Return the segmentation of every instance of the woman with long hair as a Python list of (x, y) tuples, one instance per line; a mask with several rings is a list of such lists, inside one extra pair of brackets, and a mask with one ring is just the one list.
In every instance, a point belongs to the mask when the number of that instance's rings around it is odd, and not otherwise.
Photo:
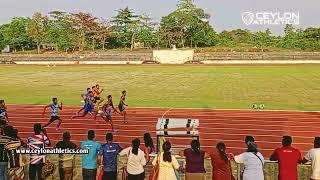
[(149, 162), (150, 158), (150, 154), (154, 153), (155, 151), (155, 149), (152, 138), (151, 137), (150, 133), (145, 133), (144, 136), (144, 151), (147, 162)]
[(132, 140), (132, 147), (129, 147), (121, 151), (119, 155), (121, 156), (126, 155), (127, 155), (128, 159), (127, 164), (128, 180), (144, 180), (145, 176), (144, 167), (146, 165), (146, 161), (144, 152), (139, 148), (140, 146), (140, 141), (137, 137), (136, 139)]
[(171, 153), (171, 146), (170, 142), (166, 141), (162, 146), (163, 152), (159, 153), (154, 159), (152, 163), (154, 167), (158, 162), (159, 166), (159, 173), (158, 180), (176, 180), (177, 178), (175, 172), (175, 170), (179, 169), (179, 164), (176, 158)]
[(226, 153), (226, 146), (223, 142), (219, 142), (216, 146), (216, 149), (210, 155), (211, 159), (212, 171), (212, 180), (233, 180), (234, 178), (232, 174), (231, 166), (231, 162), (229, 161), (233, 158), (231, 156)]
[(264, 165), (264, 159), (263, 155), (259, 152), (258, 153), (257, 145), (254, 140), (255, 139), (251, 136), (246, 136), (245, 141), (247, 148), (247, 152), (242, 153), (242, 154), (235, 156), (234, 159), (237, 163), (243, 163), (245, 167), (245, 168), (242, 175), (243, 179), (244, 180), (264, 180), (264, 175), (263, 171)]
[(205, 172), (204, 161), (206, 157), (208, 157), (207, 153), (204, 151), (200, 150), (200, 142), (197, 140), (192, 140), (191, 143), (191, 148), (188, 148), (183, 151), (180, 152), (180, 156), (184, 156), (186, 160), (186, 180), (204, 180), (206, 171)]

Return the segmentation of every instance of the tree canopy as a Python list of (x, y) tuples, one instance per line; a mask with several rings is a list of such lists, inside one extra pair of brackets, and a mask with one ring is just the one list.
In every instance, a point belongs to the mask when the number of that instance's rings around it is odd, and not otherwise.
[(132, 50), (139, 47), (150, 48), (168, 48), (174, 45), (181, 48), (216, 47), (224, 47), (237, 48), (246, 47), (259, 49), (278, 48), (308, 51), (320, 51), (320, 28), (315, 27), (311, 27), (304, 29), (297, 29), (290, 25), (286, 25), (283, 36), (279, 36), (273, 35), (269, 29), (262, 31), (255, 32), (245, 29), (237, 29), (228, 31), (216, 32), (210, 21), (210, 14), (206, 12), (195, 4), (192, 0), (179, 0), (175, 10), (161, 18), (160, 22), (156, 22), (148, 15), (144, 13), (138, 14), (134, 10), (127, 7), (117, 10), (115, 16), (108, 21), (103, 18), (99, 18), (89, 13), (81, 12), (71, 13), (59, 11), (53, 11), (47, 14), (38, 13), (34, 13), (32, 17), (16, 17), (6, 24), (0, 25), (0, 50), (9, 45), (13, 51), (20, 51), (37, 49), (39, 54), (42, 48), (49, 48), (53, 50), (69, 52), (100, 49), (125, 48), (129, 48)]

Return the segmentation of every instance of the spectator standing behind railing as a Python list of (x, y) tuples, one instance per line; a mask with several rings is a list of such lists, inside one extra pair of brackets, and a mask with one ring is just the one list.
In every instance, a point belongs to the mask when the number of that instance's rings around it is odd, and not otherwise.
[(88, 149), (89, 151), (89, 153), (87, 154), (83, 154), (82, 157), (82, 172), (83, 180), (96, 180), (97, 170), (97, 162), (100, 166), (101, 160), (101, 144), (94, 139), (95, 137), (95, 131), (93, 130), (89, 130), (88, 133), (88, 140), (83, 141), (81, 144), (81, 149)]
[(4, 127), (8, 124), (7, 123), (5, 120), (0, 119), (0, 135), (3, 135), (3, 131)]
[(205, 173), (206, 173), (204, 165), (204, 159), (210, 156), (204, 151), (200, 150), (200, 142), (197, 140), (192, 140), (191, 143), (191, 148), (188, 148), (183, 151), (179, 152), (180, 156), (184, 156), (186, 160), (186, 180), (205, 180)]
[(128, 158), (127, 165), (126, 171), (127, 169), (128, 175), (128, 180), (144, 180), (145, 176), (144, 166), (146, 165), (146, 161), (144, 152), (139, 148), (140, 146), (140, 140), (138, 139), (134, 139), (132, 142), (132, 147), (129, 147), (125, 149), (120, 152), (120, 156), (124, 156), (125, 154)]
[[(45, 129), (42, 129), (41, 125), (40, 123), (36, 123), (35, 125), (34, 123), (34, 135), (29, 136), (27, 140), (28, 146), (31, 149), (38, 149), (45, 148), (45, 146), (49, 146), (52, 144), (47, 136)], [(42, 166), (43, 168), (45, 161), (46, 163), (46, 155), (44, 154), (30, 154), (30, 158), (29, 175), (29, 180), (35, 180), (37, 176), (37, 179), (39, 180), (44, 178), (40, 177), (42, 176)]]
[[(59, 166), (59, 170), (60, 180), (72, 180), (73, 178), (73, 171), (75, 163), (75, 155), (73, 154), (59, 154), (58, 156)], [(67, 131), (63, 133), (62, 141), (56, 142), (58, 143), (54, 146), (57, 148), (66, 149), (77, 149), (78, 147), (75, 143), (71, 142), (71, 136), (69, 132)]]
[(8, 160), (7, 151), (5, 151), (5, 145), (11, 141), (12, 141), (12, 139), (9, 135), (13, 128), (12, 126), (4, 126), (3, 129), (3, 135), (0, 135), (0, 180), (7, 180), (8, 176), (7, 174), (8, 172)]
[(233, 158), (232, 155), (228, 155), (226, 152), (226, 146), (223, 142), (219, 142), (216, 146), (216, 150), (210, 154), (211, 159), (212, 171), (212, 180), (233, 180), (235, 179), (232, 174), (231, 162), (229, 161)]
[(251, 136), (247, 136), (245, 140), (245, 142), (247, 146), (247, 152), (242, 153), (242, 154), (235, 156), (234, 159), (237, 163), (243, 163), (245, 167), (243, 174), (242, 173), (243, 180), (264, 180), (263, 167), (264, 169), (264, 160), (263, 156), (259, 151), (258, 153), (257, 145), (254, 141), (254, 138)]
[(311, 161), (312, 165), (312, 173), (311, 180), (320, 180), (320, 137), (315, 137), (314, 142), (314, 148), (313, 148), (310, 150), (308, 152), (305, 156), (303, 160), (303, 163), (307, 163), (307, 162)]
[(113, 140), (113, 134), (111, 133), (107, 133), (106, 136), (106, 143), (102, 145), (103, 167), (103, 175), (102, 179), (105, 180), (117, 180), (117, 158), (119, 154), (122, 149), (120, 145), (118, 143), (114, 143)]
[(144, 151), (147, 163), (150, 161), (150, 154), (155, 153), (155, 149), (152, 138), (151, 137), (150, 133), (145, 133), (144, 136), (144, 146), (143, 151)]
[(297, 180), (298, 178), (297, 165), (302, 161), (301, 156), (301, 152), (297, 149), (296, 149), (291, 146), (292, 142), (292, 137), (290, 136), (283, 136), (282, 141), (282, 147), (280, 148), (275, 149), (275, 150), (270, 158), (271, 161), (278, 161), (279, 165), (279, 172), (278, 179), (281, 180)]
[(13, 129), (12, 132), (13, 130), (12, 134), (13, 132), (13, 137), (14, 139), (18, 139), (20, 141), (21, 145), (21, 146), (25, 148), (27, 145), (19, 136), (18, 133), (18, 129)]
[(175, 170), (179, 169), (179, 164), (175, 156), (171, 155), (171, 146), (170, 142), (167, 141), (163, 143), (162, 149), (163, 147), (163, 152), (162, 152), (155, 157), (152, 163), (154, 167), (157, 163), (158, 160), (159, 167), (159, 171), (158, 180), (175, 180), (177, 179), (176, 175)]
[(12, 129), (10, 136), (12, 139), (12, 141), (8, 142), (5, 146), (5, 150), (7, 151), (8, 159), (8, 179), (11, 180), (23, 180), (25, 176), (24, 170), (24, 166), (26, 161), (25, 159), (25, 155), (19, 154), (15, 151), (18, 149), (22, 147), (24, 143), (23, 142), (18, 136), (18, 130), (16, 129)]

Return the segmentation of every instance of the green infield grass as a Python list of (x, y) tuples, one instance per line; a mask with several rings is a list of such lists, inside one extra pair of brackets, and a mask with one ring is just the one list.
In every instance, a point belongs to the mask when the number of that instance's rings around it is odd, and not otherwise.
[(222, 66), (188, 65), (181, 66), (149, 65), (85, 66), (58, 66), (54, 67), (21, 65), (0, 65), (0, 99), (5, 99), (8, 104), (45, 104), (50, 103), (52, 97), (58, 97), (65, 105), (82, 105), (80, 95), (86, 88), (98, 83), (105, 90), (102, 96), (106, 97), (109, 93), (113, 95), (116, 105), (122, 90), (127, 90), (127, 103), (133, 107), (178, 107), (201, 108), (238, 109), (249, 109), (253, 103), (264, 103), (266, 109), (314, 110), (320, 110), (320, 65), (244, 65), (238, 66), (234, 65)]

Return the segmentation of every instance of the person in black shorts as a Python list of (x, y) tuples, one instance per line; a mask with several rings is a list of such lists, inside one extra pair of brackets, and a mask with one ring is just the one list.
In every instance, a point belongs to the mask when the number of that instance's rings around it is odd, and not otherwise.
[[(105, 115), (106, 116), (101, 116), (106, 122), (110, 122), (112, 130), (113, 132), (114, 130), (114, 128), (112, 119), (111, 114), (113, 109), (113, 112), (116, 112), (120, 114), (116, 109), (113, 104), (112, 97), (111, 95), (108, 95), (108, 99), (106, 103), (104, 104), (102, 108), (103, 112)], [(97, 115), (96, 117), (95, 115), (95, 121), (96, 119)]]
[(62, 120), (58, 115), (58, 111), (61, 110), (62, 110), (62, 101), (59, 106), (58, 101), (58, 99), (57, 98), (53, 98), (52, 101), (52, 103), (44, 107), (44, 109), (42, 115), (44, 116), (46, 109), (50, 107), (51, 113), (51, 117), (48, 123), (42, 127), (44, 128), (48, 126), (55, 121), (58, 120), (58, 125), (57, 123), (56, 131), (60, 132), (60, 127)]
[(126, 106), (129, 106), (125, 103), (126, 97), (126, 91), (124, 91), (126, 90), (122, 91), (122, 95), (120, 99), (120, 101), (118, 107), (121, 114), (122, 116), (123, 114), (124, 120), (124, 124), (127, 124), (128, 123), (126, 119)]

